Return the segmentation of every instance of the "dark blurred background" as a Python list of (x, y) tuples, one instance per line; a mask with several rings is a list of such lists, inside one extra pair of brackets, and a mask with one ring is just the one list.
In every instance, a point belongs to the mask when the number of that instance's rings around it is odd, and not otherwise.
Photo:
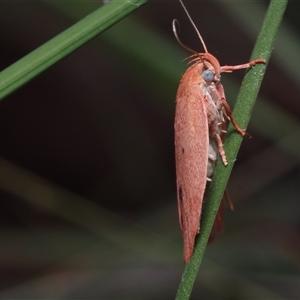
[[(175, 183), (173, 124), (176, 91), (180, 79), (187, 67), (187, 61), (183, 61), (189, 54), (177, 44), (172, 32), (171, 24), (174, 17), (180, 21), (180, 38), (190, 47), (201, 52), (203, 48), (178, 1), (157, 1), (153, 0), (3, 100), (0, 105), (0, 197), (0, 299), (174, 299), (183, 268), (181, 234), (178, 222)], [(300, 296), (299, 257), (300, 133), (300, 79), (299, 2), (290, 2), (273, 51), (248, 131), (253, 138), (244, 141), (228, 185), (235, 207), (235, 212), (226, 211), (224, 232), (206, 251), (191, 299), (295, 299)], [(100, 1), (64, 2), (24, 2), (0, 2), (0, 69), (4, 69), (102, 5)], [(248, 61), (268, 5), (268, 1), (184, 1), (203, 37), (210, 52), (217, 57), (222, 65), (235, 65)], [(238, 71), (222, 77), (228, 101), (233, 105), (245, 71)]]

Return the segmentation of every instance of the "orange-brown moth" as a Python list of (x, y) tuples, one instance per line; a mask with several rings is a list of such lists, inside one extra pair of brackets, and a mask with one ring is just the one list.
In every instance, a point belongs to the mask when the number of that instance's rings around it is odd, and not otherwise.
[(231, 110), (226, 100), (223, 87), (220, 81), (220, 74), (223, 72), (230, 72), (241, 69), (245, 69), (260, 63), (265, 63), (265, 59), (256, 59), (248, 63), (234, 66), (220, 66), (218, 59), (208, 52), (205, 44), (200, 34), (181, 0), (179, 0), (192, 24), (195, 29), (204, 49), (204, 53), (198, 53), (183, 45), (179, 39), (176, 30), (176, 24), (177, 20), (173, 20), (173, 28), (174, 34), (179, 44), (194, 54), (190, 56), (190, 61), (191, 65), (184, 74), (179, 85), (176, 98), (176, 108), (174, 130), (175, 128), (175, 148), (177, 187), (177, 195), (180, 225), (182, 230), (183, 238), (183, 252), (184, 264), (189, 261), (194, 249), (195, 236), (200, 232), (200, 219), (204, 194), (208, 180), (210, 182), (219, 154), (225, 166), (228, 164), (221, 137), (226, 131), (228, 119), (240, 135), (244, 136), (248, 134), (242, 129), (241, 129), (232, 116)]

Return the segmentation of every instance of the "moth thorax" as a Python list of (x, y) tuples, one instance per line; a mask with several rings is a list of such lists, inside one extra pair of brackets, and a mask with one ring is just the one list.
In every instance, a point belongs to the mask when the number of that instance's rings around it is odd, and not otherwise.
[(208, 157), (207, 174), (207, 178), (211, 179), (212, 175), (213, 175), (218, 157), (218, 149), (217, 144), (215, 138), (211, 137), (209, 138), (208, 153)]

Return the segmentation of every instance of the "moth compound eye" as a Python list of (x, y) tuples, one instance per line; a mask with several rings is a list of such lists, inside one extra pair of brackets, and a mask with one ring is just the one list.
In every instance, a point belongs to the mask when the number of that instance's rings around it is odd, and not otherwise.
[(208, 82), (212, 82), (214, 78), (215, 75), (211, 70), (207, 69), (208, 70), (204, 70), (201, 75), (202, 75), (203, 79)]

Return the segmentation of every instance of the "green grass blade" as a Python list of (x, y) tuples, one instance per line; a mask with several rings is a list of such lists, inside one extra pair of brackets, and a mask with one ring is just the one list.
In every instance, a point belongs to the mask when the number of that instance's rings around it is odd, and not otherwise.
[[(211, 185), (209, 191), (203, 211), (201, 222), (201, 233), (197, 241), (194, 254), (185, 269), (177, 293), (176, 300), (180, 300), (189, 299), (197, 274), (206, 246), (214, 220), (220, 204), (221, 199), (224, 193), (237, 153), (242, 141), (242, 137), (234, 131), (233, 127), (229, 126), (226, 140), (224, 145), (229, 164), (225, 169), (220, 159), (217, 165), (214, 178)], [(233, 115), (242, 128), (246, 128), (248, 124), (263, 77), (266, 66), (262, 65), (258, 65), (247, 71), (241, 87), (235, 107)], [(252, 54), (251, 59), (258, 58), (264, 58), (268, 61), (270, 57), (274, 43), (287, 3), (287, 1), (273, 0), (270, 4), (266, 14), (264, 22)]]
[(2, 99), (57, 62), (68, 55), (87, 42), (120, 20), (146, 2), (148, 0), (140, 0), (122, 1), (112, 0), (112, 1), (98, 9), (46, 43), (15, 63), (0, 73), (0, 99)]

